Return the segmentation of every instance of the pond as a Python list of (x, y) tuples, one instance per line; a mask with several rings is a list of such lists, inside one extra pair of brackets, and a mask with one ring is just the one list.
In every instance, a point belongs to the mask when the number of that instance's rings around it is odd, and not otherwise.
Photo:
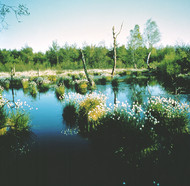
[[(78, 128), (70, 130), (63, 117), (64, 100), (61, 101), (57, 99), (54, 89), (52, 88), (45, 93), (38, 93), (36, 97), (34, 98), (28, 94), (24, 93), (22, 89), (12, 91), (11, 89), (3, 92), (4, 97), (10, 100), (18, 101), (19, 100), (23, 102), (23, 108), (30, 113), (31, 123), (32, 137), (29, 148), (24, 148), (29, 151), (25, 156), (16, 154), (14, 157), (7, 157), (6, 164), (2, 159), (1, 174), (2, 180), (5, 181), (5, 185), (26, 185), (63, 186), (61, 185), (72, 186), (76, 185), (83, 186), (100, 185), (104, 186), (108, 185), (133, 185), (137, 185), (140, 183), (134, 178), (138, 174), (138, 179), (142, 178), (142, 185), (155, 185), (159, 183), (159, 180), (153, 180), (154, 175), (144, 181), (141, 175), (133, 170), (133, 177), (129, 178), (126, 171), (119, 162), (112, 160), (113, 157), (109, 156), (108, 152), (101, 151), (86, 138), (78, 134)], [(148, 97), (157, 96), (171, 97), (184, 103), (187, 102), (189, 105), (190, 99), (190, 94), (172, 95), (167, 92), (156, 80), (145, 85), (139, 84), (132, 84), (121, 82), (117, 88), (113, 88), (110, 82), (105, 85), (97, 85), (94, 92), (101, 92), (107, 96), (106, 104), (109, 105), (111, 103), (126, 101), (130, 104), (138, 100), (142, 105), (146, 102)], [(169, 183), (169, 179), (173, 176), (168, 174), (164, 180)], [(76, 91), (70, 89), (66, 89), (66, 94)], [(189, 169), (187, 166), (184, 170), (181, 170), (185, 175)], [(173, 168), (169, 166), (167, 173)], [(130, 184), (129, 184), (128, 179), (130, 180)]]

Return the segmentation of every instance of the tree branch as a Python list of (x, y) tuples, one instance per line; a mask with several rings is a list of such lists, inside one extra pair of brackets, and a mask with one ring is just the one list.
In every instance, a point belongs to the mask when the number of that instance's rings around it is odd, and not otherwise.
[(122, 29), (123, 25), (123, 21), (120, 28), (120, 29), (116, 36), (117, 39), (117, 37), (120, 33)]

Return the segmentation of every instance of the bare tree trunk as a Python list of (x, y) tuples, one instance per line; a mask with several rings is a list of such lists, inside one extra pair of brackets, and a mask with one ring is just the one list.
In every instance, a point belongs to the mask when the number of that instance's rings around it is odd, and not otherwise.
[(113, 26), (113, 37), (114, 43), (113, 41), (114, 49), (113, 47), (114, 56), (113, 54), (114, 62), (114, 63), (111, 75), (113, 77), (114, 76), (114, 72), (116, 67), (116, 61), (117, 63), (116, 59), (117, 61), (116, 57), (117, 53), (116, 55), (116, 38), (114, 28)]
[(150, 51), (147, 58), (147, 63), (148, 69), (150, 69), (149, 62), (150, 57), (151, 53), (151, 51)]
[(113, 41), (114, 49), (113, 47), (114, 53), (113, 57), (114, 59), (114, 63), (111, 75), (113, 77), (114, 76), (114, 72), (116, 68), (117, 57), (116, 50), (117, 45), (116, 41), (117, 37), (120, 33), (122, 29), (123, 24), (122, 22), (120, 29), (120, 30), (116, 35), (114, 25), (112, 29), (113, 37), (114, 43)]
[(89, 77), (86, 66), (85, 58), (83, 53), (81, 49), (82, 58), (83, 66), (86, 77), (91, 87), (93, 85), (92, 81)]
[(38, 72), (37, 73), (39, 78), (40, 74), (40, 69), (38, 67)]
[(15, 62), (14, 64), (13, 71), (13, 75), (15, 75)]

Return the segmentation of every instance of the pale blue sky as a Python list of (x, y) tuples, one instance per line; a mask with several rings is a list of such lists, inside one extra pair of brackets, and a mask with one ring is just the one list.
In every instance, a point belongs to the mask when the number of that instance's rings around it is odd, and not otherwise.
[(30, 15), (25, 17), (21, 17), (21, 23), (18, 23), (13, 15), (8, 15), (7, 20), (9, 26), (8, 30), (3, 30), (0, 34), (0, 48), (13, 49), (20, 49), (27, 45), (33, 48), (35, 52), (40, 51), (45, 52), (51, 45), (53, 40), (57, 40), (58, 44), (62, 47), (65, 43), (72, 44), (77, 44), (80, 48), (84, 43), (97, 45), (104, 42), (107, 47), (112, 47), (112, 26), (119, 30), (121, 23), (125, 22), (121, 33), (118, 37), (118, 43), (126, 45), (130, 30), (134, 28), (135, 24), (139, 24), (142, 33), (146, 21), (150, 18), (156, 22), (162, 35), (159, 45), (174, 45), (178, 42), (183, 42), (190, 45), (190, 0), (0, 0), (2, 3), (18, 5), (18, 3), (25, 4), (29, 9)]

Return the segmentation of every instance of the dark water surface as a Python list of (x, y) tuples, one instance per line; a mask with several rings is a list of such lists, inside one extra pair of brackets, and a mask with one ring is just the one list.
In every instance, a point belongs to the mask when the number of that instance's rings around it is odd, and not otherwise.
[[(95, 146), (88, 140), (75, 133), (72, 135), (67, 135), (64, 133), (68, 128), (62, 116), (65, 101), (61, 102), (55, 97), (54, 90), (50, 90), (45, 93), (38, 93), (37, 97), (35, 98), (23, 93), (23, 90), (14, 90), (14, 99), (16, 102), (19, 98), (22, 102), (26, 102), (24, 107), (30, 114), (32, 127), (31, 128), (33, 134), (31, 138), (30, 146), (27, 153), (17, 153), (16, 155), (12, 154), (6, 158), (6, 162), (1, 158), (1, 165), (0, 185), (4, 186), (6, 185), (15, 186), (19, 185), (32, 186), (90, 186), (128, 185), (122, 165), (114, 162), (108, 152), (97, 150)], [(108, 96), (107, 104), (114, 103), (114, 100), (121, 101), (127, 100), (130, 104), (136, 99), (140, 99), (142, 103), (146, 102), (147, 96), (159, 96), (172, 97), (183, 102), (190, 102), (190, 95), (187, 94), (174, 96), (167, 93), (161, 85), (157, 84), (147, 86), (131, 85), (123, 83), (120, 83), (119, 88), (113, 91), (111, 84), (103, 85), (97, 85), (97, 89), (96, 92), (100, 92)], [(13, 99), (11, 90), (4, 92), (5, 97), (11, 100)], [(128, 179), (134, 180), (133, 185), (139, 185), (139, 181), (135, 182), (135, 176)], [(145, 185), (154, 185), (154, 180), (151, 179)], [(185, 170), (184, 177), (187, 176)], [(71, 90), (67, 90), (68, 93)]]

